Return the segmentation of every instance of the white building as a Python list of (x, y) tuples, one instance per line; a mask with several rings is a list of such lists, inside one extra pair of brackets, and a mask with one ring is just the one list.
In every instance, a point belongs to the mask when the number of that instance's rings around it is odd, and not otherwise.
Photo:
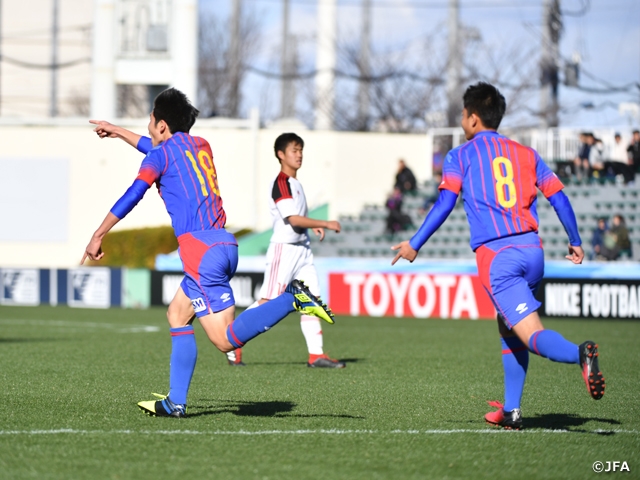
[(191, 100), (196, 98), (197, 80), (197, 0), (31, 0), (27, 2), (3, 2), (1, 15), (2, 61), (0, 71), (0, 116), (8, 117), (96, 116), (110, 118), (129, 115), (132, 92), (138, 97), (139, 108), (132, 111), (139, 116), (149, 111), (149, 99), (166, 86), (174, 86), (185, 92)]

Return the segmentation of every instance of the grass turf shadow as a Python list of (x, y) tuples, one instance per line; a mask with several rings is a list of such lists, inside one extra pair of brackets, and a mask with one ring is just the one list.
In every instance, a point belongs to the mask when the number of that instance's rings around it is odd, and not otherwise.
[[(620, 421), (613, 419), (603, 418), (585, 417), (575, 414), (569, 414), (552, 413), (548, 414), (541, 414), (531, 417), (525, 417), (523, 420), (523, 428), (530, 429), (536, 428), (541, 429), (549, 429), (568, 430), (576, 432), (591, 433), (591, 431), (578, 428), (589, 422), (594, 421), (604, 423), (611, 425), (621, 425)], [(608, 434), (612, 434), (616, 432), (603, 432), (596, 433)]]
[(35, 338), (0, 338), (0, 344), (23, 343), (36, 343), (68, 341), (72, 339), (66, 338), (39, 338), (33, 337)]
[[(291, 413), (297, 405), (293, 402), (287, 401), (269, 401), (263, 402), (241, 401), (231, 401), (224, 400), (218, 401), (220, 405), (190, 405), (189, 417), (193, 417), (226, 413), (230, 413), (237, 416), (262, 417), (271, 417), (288, 418), (292, 417), (301, 418), (328, 417), (337, 418), (364, 419), (364, 417), (341, 414), (295, 414)], [(215, 402), (215, 400), (210, 401)]]
[[(307, 366), (306, 362), (267, 362), (269, 361), (255, 362), (247, 361), (247, 366), (256, 365), (300, 365)], [(365, 362), (367, 359), (359, 358), (338, 358), (338, 360), (343, 362), (347, 364), (352, 363)]]

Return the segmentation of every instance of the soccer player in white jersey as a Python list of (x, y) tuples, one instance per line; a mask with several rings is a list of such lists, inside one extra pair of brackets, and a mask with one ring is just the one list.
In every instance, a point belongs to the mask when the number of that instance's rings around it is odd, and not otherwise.
[[(322, 242), (326, 228), (340, 233), (341, 227), (339, 221), (327, 221), (308, 218), (308, 209), (303, 188), (296, 176), (302, 165), (304, 141), (294, 133), (284, 133), (277, 138), (274, 146), (275, 154), (281, 165), (281, 171), (273, 181), (269, 203), (273, 224), (273, 233), (267, 253), (267, 261), (264, 281), (260, 293), (261, 299), (248, 308), (255, 307), (277, 297), (292, 279), (297, 278), (303, 281), (314, 295), (318, 295), (319, 291), (318, 278), (311, 251), (308, 231), (310, 227)], [(317, 368), (345, 368), (345, 363), (330, 358), (323, 352), (323, 339), (321, 325), (318, 319), (309, 315), (301, 315), (301, 328), (306, 341), (309, 354), (307, 366)], [(241, 348), (227, 354), (230, 365), (243, 365)]]

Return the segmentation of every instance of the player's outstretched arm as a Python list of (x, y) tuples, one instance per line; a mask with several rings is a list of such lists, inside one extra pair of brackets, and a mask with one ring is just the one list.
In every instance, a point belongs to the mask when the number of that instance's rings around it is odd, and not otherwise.
[(580, 237), (575, 214), (568, 198), (561, 190), (548, 198), (564, 228), (569, 237), (569, 255), (564, 257), (576, 264), (581, 264), (584, 257), (584, 252), (581, 246), (582, 242)]
[(99, 260), (103, 258), (104, 254), (101, 248), (103, 237), (121, 220), (112, 213), (110, 211), (92, 237), (84, 252), (80, 265), (84, 264), (85, 260), (88, 258), (91, 260)]
[(126, 129), (103, 120), (89, 120), (90, 123), (96, 125), (94, 132), (101, 138), (120, 138), (133, 147), (139, 150), (143, 153), (147, 153), (151, 148), (149, 139), (149, 148), (147, 148), (146, 141), (147, 137), (144, 137)]
[(286, 218), (293, 227), (300, 228), (312, 228), (314, 232), (318, 237), (321, 242), (324, 238), (325, 234), (324, 230), (327, 229), (334, 231), (338, 233), (341, 231), (341, 224), (337, 221), (325, 221), (297, 215), (293, 215)]

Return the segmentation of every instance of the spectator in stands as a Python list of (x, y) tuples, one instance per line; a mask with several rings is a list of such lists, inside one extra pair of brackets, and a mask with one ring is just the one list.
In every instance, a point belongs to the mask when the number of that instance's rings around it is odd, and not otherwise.
[(610, 161), (604, 163), (607, 171), (607, 174), (615, 178), (621, 176), (625, 185), (632, 181), (633, 177), (630, 165), (629, 153), (627, 152), (627, 148), (622, 140), (620, 133), (615, 133), (614, 139), (614, 143), (608, 156)]
[(633, 130), (633, 136), (632, 141), (627, 150), (629, 155), (629, 162), (631, 166), (633, 178), (635, 183), (635, 178), (640, 171), (640, 130)]
[(388, 212), (386, 223), (386, 233), (391, 235), (404, 230), (412, 225), (412, 222), (410, 217), (402, 212), (402, 208), (403, 198), (401, 190), (397, 187), (395, 187), (393, 192), (387, 200), (386, 205)]
[(394, 187), (399, 189), (402, 194), (408, 193), (412, 193), (416, 192), (417, 186), (416, 178), (413, 173), (406, 165), (403, 159), (399, 159), (399, 166)]
[(605, 236), (608, 229), (605, 218), (599, 218), (596, 229), (594, 229), (592, 236), (591, 243), (592, 247), (592, 251), (590, 255), (590, 260), (603, 258)]
[(631, 258), (632, 254), (631, 247), (631, 243), (629, 237), (629, 232), (624, 217), (618, 214), (613, 217), (612, 226), (610, 230), (611, 235), (614, 237), (615, 243), (615, 250), (616, 254), (615, 259), (619, 259), (621, 257)]
[(579, 135), (580, 145), (576, 158), (574, 160), (574, 170), (577, 180), (581, 181), (587, 177), (589, 170), (589, 157), (591, 146), (590, 142), (591, 134), (587, 132), (583, 132)]
[(592, 179), (597, 181), (603, 178), (604, 168), (604, 146), (601, 138), (597, 138), (591, 133), (589, 139), (590, 147), (588, 160), (589, 176)]

